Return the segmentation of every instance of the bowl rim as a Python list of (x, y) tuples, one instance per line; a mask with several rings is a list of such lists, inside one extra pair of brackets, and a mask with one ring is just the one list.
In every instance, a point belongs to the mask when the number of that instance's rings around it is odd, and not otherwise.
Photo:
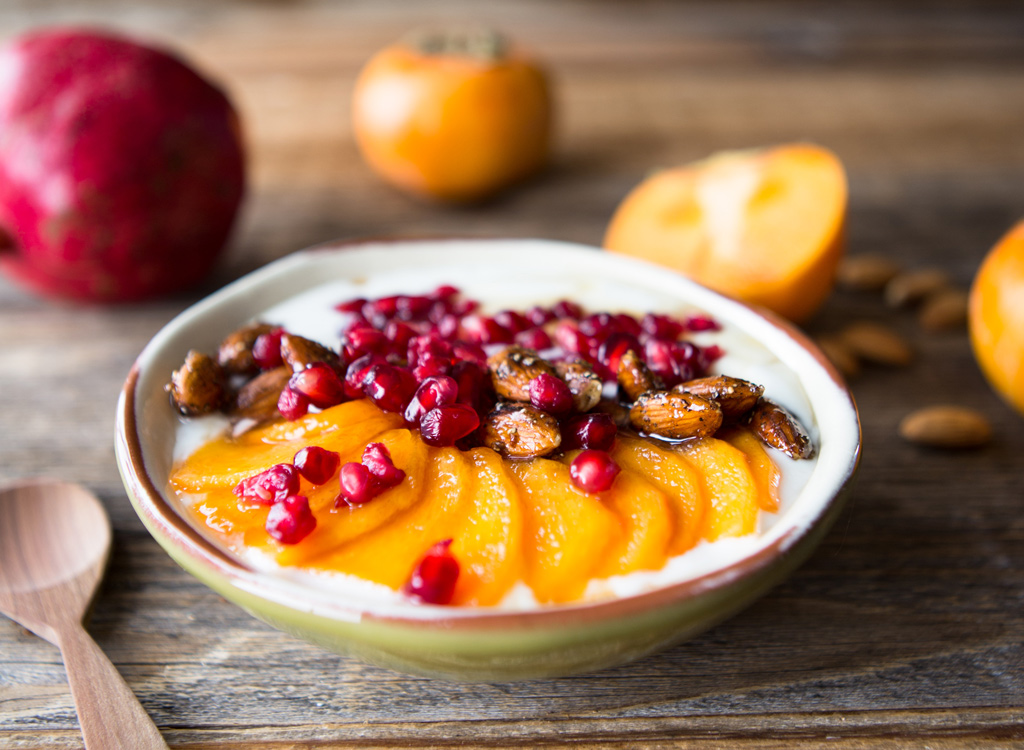
[[(793, 324), (770, 311), (711, 290), (664, 267), (633, 258), (611, 254), (593, 246), (548, 239), (420, 235), (415, 237), (393, 236), (330, 240), (289, 254), (252, 271), (188, 307), (168, 322), (143, 350), (133, 364), (120, 393), (115, 424), (115, 445), (118, 464), (135, 509), (150, 532), (162, 545), (171, 544), (179, 555), (228, 581), (234, 587), (265, 600), (303, 612), (310, 612), (339, 621), (422, 626), (430, 624), (442, 629), (498, 630), (548, 628), (585, 622), (605, 622), (675, 605), (753, 575), (792, 549), (823, 520), (840, 500), (859, 464), (862, 439), (859, 414), (853, 396), (837, 369), (805, 333)], [(810, 519), (801, 526), (793, 526), (765, 546), (717, 568), (694, 577), (630, 595), (601, 600), (519, 609), (487, 607), (452, 607), (337, 597), (327, 601), (322, 590), (261, 572), (213, 543), (186, 520), (160, 491), (146, 467), (137, 411), (138, 383), (147, 359), (155, 355), (157, 342), (171, 330), (187, 325), (192, 317), (241, 295), (247, 287), (283, 271), (304, 259), (326, 253), (342, 253), (371, 247), (392, 249), (440, 242), (455, 244), (478, 243), (520, 243), (541, 244), (567, 251), (601, 252), (619, 262), (674, 276), (677, 281), (701, 291), (702, 295), (757, 317), (807, 352), (841, 394), (855, 435), (849, 461), (837, 475), (828, 498), (821, 501)]]

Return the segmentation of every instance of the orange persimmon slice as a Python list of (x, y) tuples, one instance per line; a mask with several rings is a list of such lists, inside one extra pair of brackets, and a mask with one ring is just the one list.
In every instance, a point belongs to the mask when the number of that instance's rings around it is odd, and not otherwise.
[(767, 307), (796, 322), (804, 321), (815, 312), (829, 294), (841, 255), (847, 200), (847, 182), (842, 164), (831, 151), (809, 144), (791, 144), (761, 150), (720, 153), (696, 163), (656, 173), (636, 187), (618, 207), (607, 230), (603, 245), (609, 250), (646, 259), (675, 269), (712, 289)]
[(696, 467), (701, 477), (704, 491), (709, 501), (702, 525), (702, 537), (708, 541), (749, 534), (756, 530), (758, 517), (758, 490), (746, 456), (743, 452), (724, 441), (713, 438), (706, 438), (678, 447), (679, 454)]
[(780, 493), (781, 471), (768, 454), (759, 438), (747, 429), (735, 429), (718, 433), (718, 437), (742, 451), (747, 457), (753, 477), (758, 489), (758, 505), (762, 510), (773, 513), (779, 510), (781, 499)]

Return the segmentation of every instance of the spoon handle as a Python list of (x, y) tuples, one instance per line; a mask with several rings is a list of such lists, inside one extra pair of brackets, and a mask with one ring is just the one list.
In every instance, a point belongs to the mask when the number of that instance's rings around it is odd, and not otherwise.
[(81, 727), (86, 750), (169, 750), (153, 722), (114, 666), (82, 626), (78, 624), (60, 629), (59, 643)]

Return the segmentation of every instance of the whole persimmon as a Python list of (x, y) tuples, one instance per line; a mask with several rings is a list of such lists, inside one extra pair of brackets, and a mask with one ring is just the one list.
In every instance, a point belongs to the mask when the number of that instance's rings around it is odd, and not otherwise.
[(981, 265), (972, 285), (969, 303), (969, 330), (975, 357), (988, 380), (997, 392), (1019, 412), (1024, 414), (1024, 221), (1020, 221), (994, 246)]
[(353, 129), (362, 155), (373, 170), (391, 184), (412, 194), (442, 201), (471, 202), (484, 199), (540, 170), (547, 160), (552, 122), (552, 100), (546, 75), (537, 63), (508, 44), (499, 34), (483, 31), (468, 33), (420, 33), (381, 50), (363, 67), (356, 84), (353, 100)]
[(795, 322), (805, 321), (821, 306), (833, 287), (835, 273), (842, 254), (848, 187), (842, 163), (831, 151), (809, 144), (791, 144), (758, 150), (724, 152), (695, 163), (655, 173), (635, 188), (619, 205), (607, 229), (603, 245), (611, 251), (632, 255), (670, 267), (713, 289), (768, 308)]

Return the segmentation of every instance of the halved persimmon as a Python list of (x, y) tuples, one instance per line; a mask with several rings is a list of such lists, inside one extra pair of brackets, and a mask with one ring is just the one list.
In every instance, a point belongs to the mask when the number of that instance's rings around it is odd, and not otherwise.
[(829, 295), (843, 248), (843, 233), (847, 202), (847, 181), (842, 164), (833, 152), (811, 144), (793, 144), (752, 151), (723, 152), (697, 163), (658, 172), (637, 186), (618, 207), (607, 230), (603, 246), (612, 251), (638, 257), (670, 267), (713, 289), (768, 308), (798, 323), (809, 318)]

